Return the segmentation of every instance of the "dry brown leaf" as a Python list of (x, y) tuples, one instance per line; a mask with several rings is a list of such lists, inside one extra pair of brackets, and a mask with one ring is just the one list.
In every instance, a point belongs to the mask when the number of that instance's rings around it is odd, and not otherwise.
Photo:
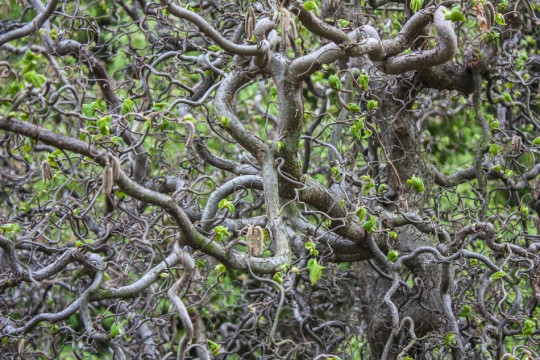
[(477, 4), (472, 8), (474, 8), (474, 12), (477, 19), (480, 24), (480, 29), (483, 31), (489, 31), (489, 26), (485, 17), (484, 16), (484, 8), (481, 2), (477, 2)]

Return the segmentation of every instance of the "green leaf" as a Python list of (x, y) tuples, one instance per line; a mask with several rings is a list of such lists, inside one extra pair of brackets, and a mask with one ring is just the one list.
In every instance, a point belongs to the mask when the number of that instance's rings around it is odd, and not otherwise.
[(449, 332), (451, 333), (446, 334), (444, 343), (446, 347), (447, 346), (452, 346), (456, 344), (456, 336), (453, 332)]
[(508, 0), (501, 0), (503, 1), (499, 1), (497, 6), (497, 10), (502, 12), (506, 11), (508, 4)]
[(366, 139), (370, 137), (372, 135), (372, 131), (368, 129), (364, 129), (363, 132), (362, 139)]
[(183, 117), (184, 122), (185, 121), (196, 122), (196, 118), (190, 113), (189, 113), (187, 114)]
[(512, 104), (513, 106), (514, 104), (514, 103), (511, 96), (509, 92), (505, 92), (503, 95), (505, 101)]
[(424, 2), (423, 0), (411, 0), (410, 5), (410, 9), (411, 9), (413, 13), (415, 13), (421, 9)]
[(280, 271), (275, 273), (273, 279), (276, 283), (281, 284), (282, 284), (283, 280), (283, 273)]
[(464, 305), (459, 315), (460, 317), (464, 317), (466, 318), (470, 317), (472, 313), (472, 309), (470, 305)]
[(359, 77), (357, 80), (358, 84), (363, 87), (365, 91), (368, 91), (369, 89), (369, 76), (365, 74), (364, 74), (360, 76)]
[(496, 172), (500, 172), (501, 170), (501, 165), (499, 164), (497, 164), (495, 165), (490, 169)]
[(367, 109), (368, 111), (371, 110), (378, 108), (379, 105), (377, 101), (375, 100), (369, 100), (367, 103)]
[(540, 145), (540, 136), (538, 137), (537, 137), (532, 141), (532, 145)]
[(34, 87), (39, 88), (46, 82), (46, 78), (42, 75), (38, 74), (33, 71), (29, 71), (31, 72), (26, 73), (24, 78), (26, 82), (27, 82), (33, 85)]
[(95, 113), (95, 111), (94, 104), (92, 103), (88, 104), (84, 104), (82, 108), (82, 112), (84, 116), (89, 117), (94, 117)]
[(319, 11), (317, 6), (315, 2), (313, 1), (308, 1), (304, 3), (304, 7), (306, 10), (314, 12), (317, 16), (319, 13)]
[(414, 188), (415, 191), (420, 192), (424, 192), (425, 190), (424, 183), (423, 185), (423, 180), (419, 177), (413, 175), (412, 178), (407, 180), (407, 185)]
[(128, 99), (125, 99), (121, 107), (121, 111), (123, 115), (125, 115), (129, 113), (132, 113), (134, 109), (134, 103), (130, 98), (126, 98)]
[(509, 178), (513, 176), (514, 175), (514, 171), (509, 169), (506, 169), (505, 172), (504, 178), (508, 179)]
[(529, 319), (528, 319), (524, 321), (522, 330), (522, 334), (526, 336), (531, 336), (535, 332), (536, 328), (535, 322)]
[(338, 90), (342, 90), (342, 85), (339, 79), (336, 75), (330, 75), (328, 79), (330, 86)]
[(20, 232), (21, 228), (17, 223), (4, 223), (0, 228), (0, 229), (3, 233), (10, 234), (16, 234)]
[(529, 208), (527, 206), (521, 205), (520, 210), (521, 216), (522, 214), (523, 219), (526, 219), (528, 216), (530, 212)]
[(97, 125), (102, 135), (109, 135), (110, 130), (111, 116), (108, 115), (98, 120)]
[(93, 103), (96, 110), (100, 110), (102, 112), (106, 112), (107, 108), (107, 105), (105, 101), (101, 99), (97, 99), (96, 101), (92, 102), (92, 105)]
[(493, 130), (494, 129), (498, 129), (500, 125), (499, 121), (497, 120), (492, 121), (489, 125), (491, 130), (492, 129)]
[(121, 334), (122, 332), (122, 326), (116, 323), (113, 323), (110, 329), (110, 331), (109, 333), (111, 338), (113, 338)]
[(448, 20), (450, 20), (454, 22), (464, 22), (466, 19), (462, 12), (460, 7), (458, 6), (453, 8), (452, 9), (451, 11), (446, 13), (445, 15), (445, 19)]
[(115, 136), (113, 136), (109, 139), (112, 139), (110, 140), (118, 144), (122, 143), (123, 139), (121, 137)]
[(500, 147), (498, 145), (494, 144), (490, 144), (489, 147), (489, 154), (493, 156), (494, 156), (498, 155), (500, 151)]
[(369, 220), (365, 222), (362, 226), (363, 229), (368, 233), (370, 233), (376, 230), (376, 218), (372, 215), (370, 215)]
[(342, 176), (340, 168), (337, 166), (333, 166), (331, 169), (332, 174), (334, 178), (338, 181), (340, 181), (342, 178)]
[(225, 198), (219, 202), (218, 207), (222, 209), (226, 208), (230, 213), (234, 213), (235, 208), (233, 203), (228, 200)]
[(387, 260), (394, 262), (398, 259), (398, 255), (399, 255), (397, 250), (390, 250), (387, 255)]
[(387, 184), (383, 183), (381, 184), (380, 184), (377, 190), (377, 194), (384, 194), (382, 193), (386, 192), (387, 188)]
[(220, 355), (220, 348), (219, 344), (216, 343), (209, 339), (207, 339), (207, 341), (210, 346), (210, 350), (214, 356), (216, 356)]
[(284, 146), (284, 142), (281, 140), (280, 140), (276, 143), (275, 148), (276, 152), (279, 152)]
[(367, 209), (363, 206), (357, 211), (359, 221), (362, 222), (367, 214)]
[(163, 118), (162, 122), (159, 126), (159, 128), (161, 131), (165, 131), (169, 125), (170, 123), (167, 119)]
[(312, 258), (313, 259), (310, 259), (307, 265), (307, 267), (310, 271), (310, 276), (311, 284), (313, 285), (321, 278), (324, 267), (318, 264), (316, 259)]
[(354, 138), (359, 139), (359, 140), (363, 138), (362, 135), (362, 131), (365, 127), (365, 117), (361, 117), (357, 119), (356, 119), (350, 129), (350, 133)]
[(348, 106), (348, 110), (352, 112), (357, 113), (361, 111), (360, 107), (356, 104), (354, 103), (349, 103)]
[(393, 231), (390, 231), (389, 234), (390, 237), (394, 239), (397, 239), (397, 232)]
[(343, 19), (338, 19), (338, 21), (337, 21), (340, 27), (343, 28), (350, 26), (350, 21)]
[(38, 55), (29, 50), (27, 50), (24, 55), (23, 57), (23, 61), (26, 62), (28, 62), (33, 61), (38, 59)]
[(220, 274), (226, 271), (226, 266), (220, 263), (219, 264), (215, 266), (215, 271), (219, 274)]
[(153, 103), (153, 109), (156, 111), (161, 111), (165, 109), (166, 108), (168, 108), (169, 104), (164, 102), (161, 102), (157, 103)]
[(361, 176), (360, 179), (367, 183), (364, 186), (363, 194), (368, 194), (370, 190), (371, 189), (375, 187), (375, 183), (373, 179), (372, 180), (370, 176)]
[(502, 26), (506, 24), (504, 16), (500, 13), (496, 13), (495, 16), (495, 21), (497, 24)]
[(221, 115), (217, 117), (221, 125), (222, 126), (226, 128), (230, 127), (229, 126), (229, 122), (227, 117), (225, 116)]
[(318, 251), (316, 249), (316, 244), (312, 242), (306, 242), (305, 247), (308, 251), (309, 250), (311, 256), (315, 256), (318, 255)]
[(214, 230), (216, 234), (216, 239), (217, 241), (221, 241), (227, 238), (232, 235), (228, 230), (229, 230), (227, 227), (223, 226), (218, 226), (214, 228)]
[(50, 333), (53, 334), (57, 333), (59, 330), (59, 328), (57, 324), (52, 324), (50, 327)]
[(493, 280), (497, 280), (502, 278), (507, 274), (503, 271), (498, 271), (493, 274), (492, 273), (491, 279)]

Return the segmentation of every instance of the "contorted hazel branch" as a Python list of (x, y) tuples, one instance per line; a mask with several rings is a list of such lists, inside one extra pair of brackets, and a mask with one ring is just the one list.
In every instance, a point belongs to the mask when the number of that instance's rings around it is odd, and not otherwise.
[(196, 130), (195, 126), (191, 121), (185, 120), (185, 117), (182, 121), (182, 124), (185, 126), (187, 138), (185, 145), (185, 149), (188, 149), (192, 143), (193, 142)]

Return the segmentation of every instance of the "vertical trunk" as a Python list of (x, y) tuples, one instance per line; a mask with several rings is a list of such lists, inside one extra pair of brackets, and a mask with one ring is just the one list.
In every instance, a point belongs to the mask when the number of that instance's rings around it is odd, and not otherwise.
[[(410, 88), (401, 88), (394, 91), (377, 94), (381, 100), (380, 108), (373, 119), (386, 154), (379, 154), (387, 160), (388, 185), (396, 190), (400, 211), (410, 211), (421, 214), (425, 199), (424, 194), (429, 191), (431, 180), (428, 168), (419, 147), (419, 135), (413, 120), (408, 114), (407, 107), (415, 95), (415, 90)], [(396, 359), (399, 354), (412, 340), (408, 330), (411, 325), (407, 323), (398, 331), (393, 328), (389, 309), (382, 300), (392, 284), (391, 278), (381, 275), (380, 270), (391, 276), (383, 264), (372, 261), (358, 264), (356, 269), (359, 279), (361, 308), (372, 353), (373, 359), (381, 359), (386, 352), (388, 359)], [(431, 255), (422, 255), (406, 265), (409, 276), (418, 286), (412, 286), (410, 292), (402, 285), (392, 298), (398, 309), (400, 323), (408, 316), (414, 321), (416, 337), (421, 337), (431, 331), (438, 330), (443, 326), (443, 308), (439, 289), (440, 275), (440, 267)], [(390, 246), (401, 254), (409, 253), (420, 246), (434, 244), (436, 240), (433, 236), (422, 233), (411, 224), (395, 229), (399, 236)], [(407, 179), (416, 176), (423, 178), (425, 192), (419, 193), (407, 186)], [(414, 353), (414, 348), (407, 354), (419, 360), (420, 352)], [(400, 279), (404, 279), (403, 270)], [(392, 335), (393, 330), (398, 333)], [(390, 337), (394, 338), (389, 342)]]

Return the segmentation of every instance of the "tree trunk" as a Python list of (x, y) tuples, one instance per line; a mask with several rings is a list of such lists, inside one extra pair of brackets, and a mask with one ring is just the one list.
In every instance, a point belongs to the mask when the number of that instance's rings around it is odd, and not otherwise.
[[(356, 266), (359, 282), (362, 319), (365, 323), (373, 359), (396, 359), (402, 350), (411, 342), (410, 323), (404, 322), (407, 317), (411, 318), (415, 325), (414, 332), (416, 337), (421, 337), (432, 331), (444, 333), (444, 315), (440, 289), (440, 266), (431, 255), (425, 254), (406, 264), (407, 269), (401, 271), (409, 274), (409, 282), (415, 284), (408, 289), (401, 285), (391, 298), (399, 312), (399, 318), (402, 323), (398, 331), (392, 324), (390, 309), (382, 299), (392, 286), (391, 274), (382, 262), (375, 260), (360, 263)], [(417, 91), (412, 87), (401, 87), (389, 92), (377, 94), (382, 100), (373, 120), (386, 153), (388, 185), (395, 189), (398, 207), (421, 214), (425, 201), (425, 193), (430, 190), (431, 176), (422, 154), (419, 135), (414, 122), (408, 112)], [(374, 235), (377, 243), (388, 243), (388, 249), (380, 249), (384, 252), (394, 248), (400, 255), (410, 253), (420, 246), (428, 245), (433, 246), (438, 242), (435, 236), (427, 235), (410, 224), (394, 230), (399, 234), (395, 240), (390, 238), (385, 234)], [(425, 188), (425, 192), (418, 192), (407, 185), (407, 180), (414, 176), (422, 178)], [(421, 350), (413, 347), (405, 354), (416, 359), (421, 359)], [(384, 229), (389, 225), (383, 223), (380, 228)], [(387, 276), (381, 275), (382, 270)]]

